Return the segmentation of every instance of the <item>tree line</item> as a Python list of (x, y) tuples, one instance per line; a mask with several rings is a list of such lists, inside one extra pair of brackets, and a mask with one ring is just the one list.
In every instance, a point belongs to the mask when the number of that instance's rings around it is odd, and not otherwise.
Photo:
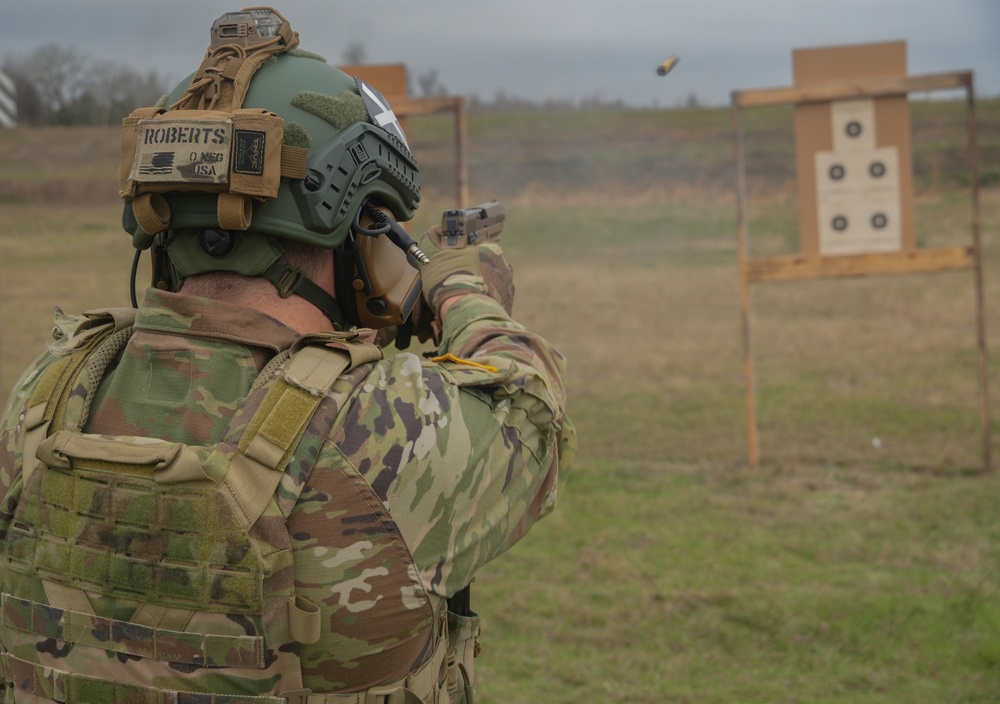
[(2, 61), (2, 69), (15, 83), (19, 124), (36, 126), (49, 125), (118, 125), (135, 107), (153, 104), (170, 89), (166, 78), (153, 71), (143, 73), (124, 63), (94, 58), (75, 48), (51, 44), (24, 55), (7, 55)]
[[(15, 83), (19, 124), (33, 126), (118, 125), (135, 107), (152, 105), (171, 89), (168, 79), (154, 71), (142, 72), (125, 63), (95, 58), (76, 48), (50, 44), (23, 55), (6, 55), (0, 67)], [(469, 96), (469, 110), (473, 113), (537, 110), (567, 110), (577, 108), (624, 108), (622, 101), (595, 97), (578, 101), (551, 99), (537, 102), (510, 95), (501, 90), (491, 98), (483, 99), (476, 95)], [(410, 81), (410, 94), (427, 96), (444, 95), (448, 92), (435, 69), (416, 73), (416, 86)], [(363, 64), (366, 60), (364, 45), (358, 43), (348, 47), (343, 57), (347, 64)], [(697, 107), (696, 99), (690, 98), (687, 107)]]
[[(15, 83), (18, 118), (20, 124), (34, 126), (57, 125), (67, 126), (90, 125), (116, 125), (136, 107), (153, 104), (172, 87), (165, 77), (153, 71), (142, 72), (124, 63), (97, 59), (76, 48), (50, 44), (23, 55), (6, 55), (0, 67)], [(446, 90), (439, 80), (437, 70), (417, 74), (417, 84), (422, 95), (444, 95)], [(365, 46), (359, 42), (346, 47), (343, 58), (347, 64), (363, 64), (366, 60)]]

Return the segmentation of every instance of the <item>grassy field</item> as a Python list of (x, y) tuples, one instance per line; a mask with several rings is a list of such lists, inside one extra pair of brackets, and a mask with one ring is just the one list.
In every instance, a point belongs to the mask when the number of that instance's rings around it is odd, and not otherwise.
[[(580, 451), (559, 509), (516, 549), (483, 571), (472, 591), (485, 622), (479, 702), (1000, 702), (1000, 474), (981, 476), (972, 276), (954, 273), (757, 285), (751, 295), (763, 468), (747, 471), (730, 118), (727, 109), (474, 115), (469, 124), (472, 199), (501, 198), (509, 207), (504, 245), (517, 273), (516, 316), (554, 340), (570, 360), (571, 412), (580, 434)], [(115, 197), (118, 135), (108, 130), (0, 132), (0, 394), (5, 395), (48, 333), (51, 309), (127, 304), (130, 249)], [(964, 161), (964, 108), (954, 103), (918, 103), (912, 108), (919, 245), (966, 245), (969, 237), (968, 169)], [(797, 240), (791, 112), (773, 108), (745, 116), (754, 254), (794, 253)], [(1000, 393), (1000, 186), (1000, 101), (979, 101), (983, 225), (992, 407)], [(412, 120), (410, 135), (425, 177), (425, 201), (414, 224), (421, 231), (450, 206), (451, 124), (447, 117)], [(993, 462), (1000, 464), (1000, 427), (993, 422)]]

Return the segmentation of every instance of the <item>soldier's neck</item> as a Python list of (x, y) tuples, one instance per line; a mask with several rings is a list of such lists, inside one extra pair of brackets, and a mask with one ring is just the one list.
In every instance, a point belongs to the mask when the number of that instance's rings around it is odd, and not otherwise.
[[(333, 324), (319, 309), (304, 299), (294, 295), (285, 298), (281, 297), (277, 289), (271, 282), (259, 277), (247, 277), (231, 273), (214, 272), (187, 278), (179, 291), (184, 294), (205, 297), (251, 308), (270, 316), (301, 334), (334, 330)], [(319, 277), (329, 283), (322, 287), (332, 294), (332, 275)]]

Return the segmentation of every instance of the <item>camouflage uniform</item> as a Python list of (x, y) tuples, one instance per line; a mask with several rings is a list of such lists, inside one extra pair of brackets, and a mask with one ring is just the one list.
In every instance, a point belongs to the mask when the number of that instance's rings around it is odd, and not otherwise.
[[(341, 375), (322, 398), (261, 516), (240, 535), (228, 504), (212, 483), (181, 485), (150, 481), (163, 464), (110, 479), (96, 460), (59, 470), (39, 465), (27, 481), (21, 476), (27, 420), (39, 381), (87, 332), (57, 342), (23, 377), (11, 395), (0, 428), (0, 481), (6, 498), (0, 510), (3, 561), (0, 635), (6, 701), (278, 702), (282, 694), (301, 687), (317, 692), (362, 691), (431, 667), (437, 641), (444, 637), (445, 599), (467, 585), (480, 567), (512, 546), (555, 502), (560, 454), (572, 448), (571, 427), (564, 415), (564, 360), (553, 347), (515, 322), (497, 301), (475, 293), (461, 297), (444, 318), (439, 356), (433, 362), (409, 353), (360, 363)], [(144, 436), (199, 449), (207, 476), (215, 458), (234, 449), (268, 397), (268, 380), (281, 377), (298, 334), (262, 313), (225, 303), (149, 289), (133, 326), (121, 325), (117, 355), (79, 371), (80, 384), (67, 400), (68, 416), (86, 419), (81, 431), (94, 438), (144, 448)], [(316, 636), (298, 640), (268, 632), (268, 611), (286, 600), (320, 611)], [(240, 681), (242, 697), (185, 698), (184, 692), (233, 692), (218, 687), (222, 677)], [(272, 673), (294, 670), (279, 661), (297, 657), (302, 681), (277, 681)], [(477, 624), (451, 621), (471, 638)], [(84, 402), (87, 374), (96, 391)]]

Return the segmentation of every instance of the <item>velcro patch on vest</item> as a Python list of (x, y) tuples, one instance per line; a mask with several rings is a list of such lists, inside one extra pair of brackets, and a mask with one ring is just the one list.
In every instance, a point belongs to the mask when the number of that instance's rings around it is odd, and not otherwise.
[(233, 123), (230, 119), (220, 120), (162, 119), (158, 120), (139, 120), (137, 127), (136, 149), (130, 176), (131, 180), (140, 184), (171, 183), (200, 184), (227, 184), (229, 180), (229, 170), (233, 141)]

